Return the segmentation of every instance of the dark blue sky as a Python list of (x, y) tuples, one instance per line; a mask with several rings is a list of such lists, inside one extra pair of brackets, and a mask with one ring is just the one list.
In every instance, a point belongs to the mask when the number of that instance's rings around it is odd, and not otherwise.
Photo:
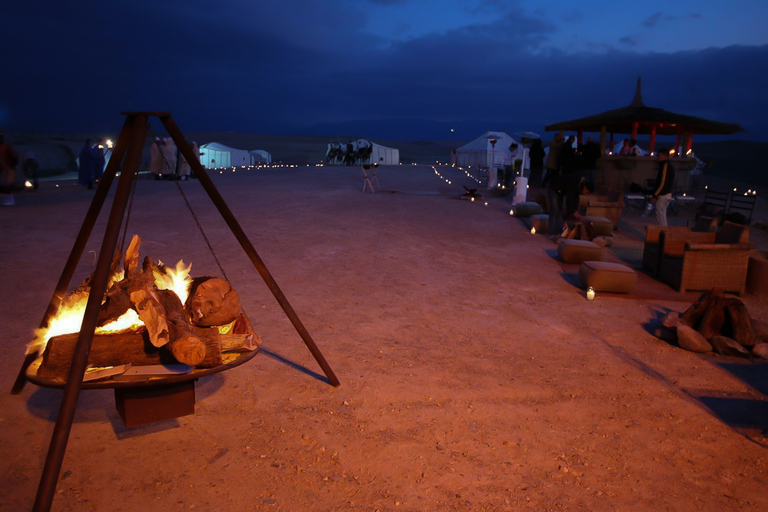
[(233, 131), (264, 134), (315, 134), (400, 139), (470, 139), (487, 130), (542, 132), (544, 125), (625, 106), (632, 100), (638, 75), (642, 75), (645, 105), (744, 126), (749, 132), (732, 138), (768, 141), (768, 3), (761, 0), (604, 2), (453, 0), (302, 0), (136, 1), (121, 3), (77, 0), (66, 2), (41, 1), (0, 6), (5, 77), (0, 83), (0, 127), (5, 129), (68, 132), (118, 131), (124, 110), (170, 110), (182, 131)]

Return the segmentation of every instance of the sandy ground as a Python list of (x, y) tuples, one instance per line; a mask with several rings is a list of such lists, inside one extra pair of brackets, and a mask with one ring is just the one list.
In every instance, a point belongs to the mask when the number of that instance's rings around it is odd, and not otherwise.
[[(55, 511), (233, 511), (618, 510), (680, 511), (767, 510), (768, 454), (768, 365), (683, 351), (651, 334), (659, 317), (669, 310), (683, 311), (695, 298), (643, 277), (643, 292), (630, 296), (600, 295), (591, 303), (574, 283), (574, 271), (554, 260), (555, 245), (545, 237), (530, 235), (523, 223), (507, 214), (509, 198), (487, 197), (488, 206), (454, 199), (468, 179), (455, 170), (440, 169), (450, 186), (426, 166), (381, 169), (379, 194), (363, 194), (359, 168), (304, 168), (216, 175), (217, 186), (342, 383), (337, 389), (328, 384), (305, 346), (195, 180), (182, 185), (263, 343), (261, 353), (246, 365), (198, 380), (196, 414), (131, 430), (123, 427), (109, 389), (82, 392), (53, 504)], [(39, 193), (20, 196), (15, 207), (0, 209), (0, 263), (2, 340), (0, 348), (0, 472), (0, 511), (30, 510), (34, 500), (62, 392), (29, 384), (18, 397), (8, 394), (26, 345), (42, 316), (93, 194), (70, 183), (46, 183)], [(218, 275), (216, 264), (172, 182), (139, 181), (128, 228), (145, 239), (142, 253), (167, 262), (192, 261), (194, 275)], [(614, 254), (638, 261), (640, 217), (623, 225)], [(96, 234), (78, 268), (77, 281), (89, 273), (100, 244)], [(744, 296), (752, 317), (768, 319), (766, 300)]]

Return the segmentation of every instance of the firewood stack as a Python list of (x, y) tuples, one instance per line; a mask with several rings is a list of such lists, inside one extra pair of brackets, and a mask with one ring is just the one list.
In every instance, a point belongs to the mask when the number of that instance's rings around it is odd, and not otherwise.
[[(212, 368), (223, 364), (222, 352), (238, 352), (254, 350), (261, 344), (241, 308), (239, 296), (226, 280), (212, 277), (194, 278), (185, 305), (174, 291), (158, 288), (155, 278), (169, 274), (167, 268), (154, 262), (148, 255), (139, 269), (139, 255), (140, 237), (134, 236), (125, 254), (124, 277), (110, 286), (106, 293), (98, 319), (98, 326), (104, 326), (117, 319), (130, 309), (135, 310), (144, 325), (137, 329), (105, 334), (95, 333), (89, 356), (89, 364), (99, 367), (127, 364), (146, 365), (181, 363), (200, 368)], [(66, 378), (78, 336), (78, 332), (53, 337), (48, 340), (38, 374), (44, 378)], [(90, 277), (62, 302), (87, 299)], [(113, 266), (113, 273), (118, 268), (120, 258), (117, 254)]]
[(735, 297), (726, 297), (722, 290), (716, 288), (702, 294), (684, 313), (671, 312), (663, 318), (662, 324), (670, 332), (674, 334), (680, 347), (693, 352), (714, 352), (724, 355), (768, 359), (768, 323), (751, 318), (744, 303)]

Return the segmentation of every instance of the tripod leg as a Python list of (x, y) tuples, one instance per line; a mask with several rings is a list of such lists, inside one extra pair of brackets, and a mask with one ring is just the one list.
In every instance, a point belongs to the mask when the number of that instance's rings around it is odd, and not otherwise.
[[(86, 244), (90, 237), (93, 228), (102, 208), (127, 147), (132, 119), (128, 118), (125, 122), (114, 149), (113, 154), (101, 180), (74, 244), (69, 257), (65, 265), (60, 278), (41, 321), (40, 328), (46, 327), (53, 315), (55, 315), (74, 274), (76, 267), (81, 258)], [(26, 370), (39, 355), (33, 351), (26, 354), (11, 391), (13, 395), (20, 394), (26, 383)]]
[(164, 115), (159, 118), (198, 177), (198, 179), (256, 269), (274, 296), (316, 360), (333, 386), (340, 386), (339, 381), (305, 327), (281, 290), (233, 214), (185, 140), (181, 132), (169, 115)]
[(49, 511), (52, 503), (72, 424), (94, 334), (102, 301), (108, 284), (111, 264), (130, 193), (133, 176), (137, 173), (148, 128), (146, 116), (132, 115), (128, 118), (135, 122), (130, 135), (131, 139), (125, 163), (114, 198), (92, 282), (88, 300), (67, 379), (62, 400), (43, 471), (33, 511), (38, 512)]

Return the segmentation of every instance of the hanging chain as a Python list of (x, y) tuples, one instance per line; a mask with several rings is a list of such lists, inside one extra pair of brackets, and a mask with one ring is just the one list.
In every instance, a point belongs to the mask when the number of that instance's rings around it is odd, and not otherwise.
[(222, 265), (215, 252), (199, 220), (179, 182), (177, 180), (175, 184), (180, 193), (198, 228), (208, 248), (221, 272), (225, 280), (229, 282), (229, 280), (224, 270)]

